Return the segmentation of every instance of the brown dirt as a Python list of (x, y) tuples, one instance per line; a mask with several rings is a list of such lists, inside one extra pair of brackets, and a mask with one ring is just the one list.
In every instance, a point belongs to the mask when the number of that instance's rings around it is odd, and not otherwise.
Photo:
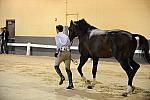
[[(97, 74), (97, 82), (96, 86), (92, 89), (87, 89), (85, 84), (81, 79), (76, 69), (77, 69), (77, 65), (71, 64), (71, 69), (73, 73), (73, 80), (75, 88), (72, 90), (67, 90), (65, 89), (68, 83), (66, 74), (64, 64), (61, 64), (61, 69), (66, 78), (66, 80), (63, 85), (59, 86), (58, 84), (59, 80), (59, 78), (56, 74), (53, 66), (54, 66), (54, 62), (55, 58), (53, 57), (39, 56), (34, 56), (12, 55), (2, 55), (1, 53), (0, 58), (0, 100), (121, 100), (119, 99), (126, 100), (150, 100), (150, 65), (146, 64), (142, 64), (135, 77), (134, 80), (135, 91), (130, 95), (127, 96), (129, 97), (122, 97), (121, 94), (126, 90), (127, 78), (126, 74), (117, 62), (113, 62), (99, 61), (98, 69)], [(92, 66), (92, 61), (89, 60), (83, 67), (83, 71), (85, 75), (88, 79), (92, 80), (92, 76), (91, 72)]]

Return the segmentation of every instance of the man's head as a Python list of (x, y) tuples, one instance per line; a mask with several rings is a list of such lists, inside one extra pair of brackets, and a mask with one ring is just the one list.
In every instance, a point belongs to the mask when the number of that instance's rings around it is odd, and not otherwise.
[(8, 29), (5, 27), (2, 29), (5, 31)]
[(63, 30), (63, 26), (61, 25), (57, 25), (56, 28), (57, 33), (60, 32), (64, 31)]

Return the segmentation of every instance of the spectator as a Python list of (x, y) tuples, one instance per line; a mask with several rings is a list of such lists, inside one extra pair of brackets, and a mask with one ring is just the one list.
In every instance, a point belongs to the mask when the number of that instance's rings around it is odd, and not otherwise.
[[(2, 43), (1, 33), (2, 35), (3, 29), (1, 26), (0, 31), (0, 47)], [(1, 54), (1, 50), (0, 52)]]
[(8, 48), (7, 44), (9, 39), (8, 36), (9, 38), (9, 33), (6, 29), (6, 27), (4, 27), (2, 32), (1, 35), (2, 40), (1, 49), (1, 53), (4, 53), (8, 54)]

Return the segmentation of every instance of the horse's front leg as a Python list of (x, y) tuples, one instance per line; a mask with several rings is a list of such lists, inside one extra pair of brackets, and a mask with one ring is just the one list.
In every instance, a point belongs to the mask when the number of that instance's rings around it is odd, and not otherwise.
[(93, 77), (93, 83), (95, 86), (96, 82), (96, 75), (98, 62), (98, 60), (100, 59), (97, 58), (93, 59), (93, 67), (92, 71)]
[(95, 86), (96, 82), (96, 75), (98, 62), (98, 58), (94, 58), (96, 59), (93, 59), (93, 67), (92, 72), (93, 76), (93, 80), (92, 84), (90, 84), (89, 83), (88, 88), (91, 89)]
[(84, 64), (85, 64), (88, 59), (88, 57), (85, 57), (81, 56), (80, 58), (80, 62), (78, 68), (77, 68), (79, 73), (82, 78), (82, 80), (86, 82), (86, 79), (84, 75), (83, 76), (82, 68)]

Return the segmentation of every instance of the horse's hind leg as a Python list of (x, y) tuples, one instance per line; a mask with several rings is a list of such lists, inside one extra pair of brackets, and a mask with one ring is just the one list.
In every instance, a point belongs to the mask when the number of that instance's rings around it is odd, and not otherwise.
[(128, 62), (128, 59), (122, 59), (124, 60), (119, 60), (119, 64), (120, 63), (122, 67), (125, 71), (127, 73), (128, 79), (128, 87), (126, 91), (121, 95), (126, 96), (134, 90), (133, 86), (132, 85), (133, 78), (135, 74), (134, 73), (133, 68), (131, 68)]
[(79, 73), (83, 80), (84, 81), (86, 82), (86, 79), (83, 74), (82, 69), (83, 65), (85, 64), (88, 59), (88, 57), (85, 57), (81, 56), (80, 58), (80, 62), (78, 68), (77, 68)]
[[(140, 67), (140, 65), (133, 60), (133, 57), (129, 58), (129, 65), (132, 67), (133, 71), (133, 77), (134, 77), (137, 71)], [(135, 87), (133, 86), (132, 86), (133, 90), (132, 90), (133, 92)]]

